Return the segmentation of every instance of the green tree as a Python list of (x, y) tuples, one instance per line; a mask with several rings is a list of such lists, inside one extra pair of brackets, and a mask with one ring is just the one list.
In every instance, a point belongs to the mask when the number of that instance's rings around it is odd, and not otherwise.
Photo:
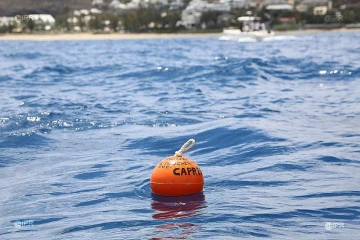
[(26, 27), (27, 25), (27, 27), (31, 32), (32, 33), (35, 27), (35, 23), (33, 19), (31, 17), (27, 22)]
[(55, 19), (56, 19), (55, 24), (56, 22), (56, 28), (61, 29), (62, 29), (66, 28), (68, 32), (69, 31), (72, 29), (70, 29), (70, 25), (67, 20), (68, 18), (68, 14), (59, 14), (61, 15), (57, 15)]
[(101, 17), (100, 15), (94, 15), (89, 22), (89, 28), (91, 29), (100, 30), (98, 29), (103, 29), (104, 26), (102, 22)]
[(105, 19), (110, 21), (110, 25), (113, 30), (116, 31), (116, 28), (117, 30), (119, 20), (120, 20), (118, 16), (114, 14), (109, 14), (105, 17), (107, 18)]
[(203, 23), (205, 23), (207, 26), (207, 28), (217, 28), (218, 17), (216, 12), (214, 11), (210, 11), (202, 13), (200, 22)]
[(181, 12), (178, 10), (171, 10), (173, 11), (168, 11), (167, 14), (166, 18), (163, 19), (167, 22), (164, 24), (168, 24), (169, 26), (169, 30), (174, 31), (176, 31), (176, 24), (180, 19), (181, 21)]
[(79, 16), (78, 19), (78, 26), (80, 27), (81, 31), (84, 31), (85, 23), (83, 17), (84, 16)]

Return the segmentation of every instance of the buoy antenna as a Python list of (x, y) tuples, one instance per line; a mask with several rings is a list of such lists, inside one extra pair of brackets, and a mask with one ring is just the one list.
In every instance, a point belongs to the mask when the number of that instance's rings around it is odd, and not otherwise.
[(193, 139), (189, 139), (179, 150), (175, 152), (175, 156), (180, 157), (182, 156), (182, 154), (191, 149), (195, 144), (195, 140)]

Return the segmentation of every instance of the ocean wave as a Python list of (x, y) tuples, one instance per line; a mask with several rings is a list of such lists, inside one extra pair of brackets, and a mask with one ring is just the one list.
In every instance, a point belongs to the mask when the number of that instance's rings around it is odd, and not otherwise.
[[(0, 47), (0, 102), (0, 186), (2, 214), (0, 236), (7, 239), (33, 238), (42, 239), (102, 239), (106, 238), (143, 239), (171, 238), (210, 239), (264, 238), (275, 239), (304, 238), (331, 238), (357, 239), (360, 212), (358, 184), (359, 180), (359, 81), (358, 34), (333, 34), (305, 35), (295, 38), (253, 43), (245, 42), (220, 41), (214, 38), (174, 39), (123, 41), (90, 41), (86, 43), (77, 41), (31, 42), (5, 42)], [(149, 180), (152, 170), (159, 161), (173, 154), (190, 138), (197, 140), (194, 148), (183, 154), (198, 163), (205, 177), (204, 193), (182, 198), (165, 198), (152, 195)]]

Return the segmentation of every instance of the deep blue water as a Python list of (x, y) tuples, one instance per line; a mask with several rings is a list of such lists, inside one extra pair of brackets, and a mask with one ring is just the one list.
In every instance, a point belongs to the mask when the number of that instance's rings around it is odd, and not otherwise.
[[(294, 38), (288, 37), (257, 43), (222, 41), (216, 38), (170, 39), (99, 41), (0, 41), (0, 239), (161, 239), (355, 239), (359, 239), (360, 221), (360, 33), (331, 33), (318, 35), (300, 35)], [(159, 198), (151, 194), (149, 179), (153, 168), (161, 159), (174, 154), (189, 137), (198, 141), (194, 148), (185, 154), (199, 164), (205, 177), (204, 193), (180, 198)]]

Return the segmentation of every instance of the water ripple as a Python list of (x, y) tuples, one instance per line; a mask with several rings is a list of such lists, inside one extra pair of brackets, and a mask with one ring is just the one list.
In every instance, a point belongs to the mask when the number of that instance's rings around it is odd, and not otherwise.
[[(358, 239), (360, 209), (359, 176), (360, 88), (359, 33), (304, 34), (300, 37), (280, 37), (262, 42), (242, 42), (220, 41), (216, 38), (189, 38), (118, 41), (54, 41), (34, 42), (2, 41), (0, 48), (0, 180), (1, 207), (0, 238), (9, 239), (155, 239), (226, 239), (253, 238), (282, 239)], [(205, 177), (204, 193), (190, 196), (170, 198), (157, 196), (151, 193), (149, 178), (155, 165), (164, 158), (173, 155), (188, 138), (196, 138), (197, 144), (185, 155), (198, 163)]]

